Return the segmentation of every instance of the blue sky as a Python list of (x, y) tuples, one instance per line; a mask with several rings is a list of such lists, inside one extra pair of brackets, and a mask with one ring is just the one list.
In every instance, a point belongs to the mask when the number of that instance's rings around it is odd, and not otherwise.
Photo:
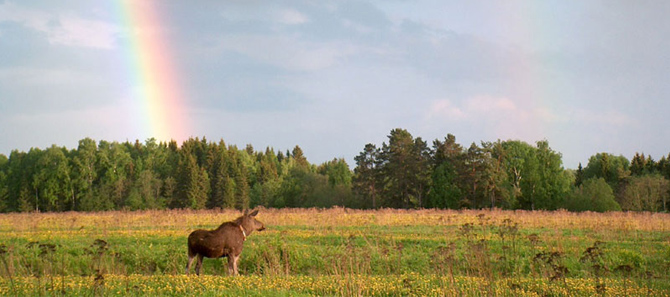
[(258, 151), (270, 146), (283, 151), (299, 144), (310, 162), (317, 163), (344, 157), (354, 168), (353, 159), (367, 143), (381, 144), (393, 128), (405, 128), (416, 137), (431, 141), (453, 133), (464, 147), (473, 142), (518, 139), (531, 143), (545, 138), (553, 149), (563, 154), (565, 168), (575, 168), (600, 151), (628, 157), (639, 151), (658, 159), (670, 152), (669, 109), (670, 83), (670, 2), (664, 1), (294, 1), (159, 1), (160, 26), (149, 28), (126, 27), (116, 5), (109, 1), (0, 1), (0, 153), (7, 155), (14, 149), (44, 148), (54, 144), (74, 149), (79, 139), (130, 141), (152, 137), (141, 129), (144, 115), (131, 95), (136, 87), (128, 71), (126, 41), (130, 33), (160, 30), (167, 38), (184, 103), (184, 113), (192, 135), (243, 146), (251, 143)]

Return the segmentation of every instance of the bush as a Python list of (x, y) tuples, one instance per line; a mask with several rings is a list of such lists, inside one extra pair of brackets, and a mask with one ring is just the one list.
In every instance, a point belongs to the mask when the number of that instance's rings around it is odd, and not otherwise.
[(592, 178), (582, 182), (584, 183), (574, 190), (568, 201), (566, 206), (568, 210), (575, 211), (594, 211), (598, 212), (615, 211), (620, 211), (622, 207), (616, 202), (611, 186), (602, 178)]

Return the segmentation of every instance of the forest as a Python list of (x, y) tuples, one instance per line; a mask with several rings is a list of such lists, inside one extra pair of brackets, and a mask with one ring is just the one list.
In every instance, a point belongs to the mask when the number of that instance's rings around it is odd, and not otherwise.
[(205, 138), (191, 138), (180, 145), (174, 141), (158, 142), (152, 138), (143, 142), (111, 142), (87, 138), (80, 140), (75, 150), (53, 145), (45, 149), (33, 148), (26, 152), (15, 150), (8, 156), (0, 154), (0, 212), (39, 211), (43, 212), (160, 209), (248, 208), (258, 206), (275, 208), (294, 207), (326, 207), (339, 206), (364, 209), (398, 208), (481, 209), (485, 208), (543, 210), (565, 209), (572, 211), (638, 211), (667, 212), (670, 192), (670, 154), (657, 161), (637, 152), (630, 161), (625, 157), (600, 152), (590, 157), (586, 166), (573, 170), (563, 168), (561, 154), (551, 149), (546, 139), (532, 144), (516, 140), (474, 143), (466, 147), (457, 143), (454, 134), (428, 143), (404, 129), (398, 128), (390, 131), (387, 141), (381, 144), (366, 144), (356, 157), (353, 171), (344, 159), (335, 159), (318, 165), (309, 163), (299, 145), (286, 153), (269, 148), (258, 151), (250, 145), (242, 149), (221, 140), (213, 143)]

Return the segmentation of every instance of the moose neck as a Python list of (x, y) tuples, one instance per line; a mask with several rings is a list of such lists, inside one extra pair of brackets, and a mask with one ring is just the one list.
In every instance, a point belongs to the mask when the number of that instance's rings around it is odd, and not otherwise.
[(241, 225), (239, 225), (239, 227), (242, 233), (243, 237), (243, 241), (246, 241), (247, 238), (247, 234), (243, 226)]
[(243, 217), (240, 217), (233, 221), (233, 223), (239, 226), (241, 231), (242, 231), (245, 239), (246, 239), (246, 237), (250, 235), (253, 230), (251, 229), (253, 228), (247, 228), (243, 223)]

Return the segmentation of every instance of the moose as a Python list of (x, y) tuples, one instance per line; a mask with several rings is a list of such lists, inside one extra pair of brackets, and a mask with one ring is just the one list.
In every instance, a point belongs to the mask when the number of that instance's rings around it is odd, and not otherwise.
[(193, 260), (197, 255), (197, 261), (195, 269), (196, 274), (199, 275), (202, 264), (203, 257), (212, 258), (217, 258), (228, 257), (228, 273), (232, 275), (238, 275), (237, 263), (243, 248), (244, 242), (253, 231), (263, 231), (265, 227), (263, 223), (255, 219), (258, 210), (250, 212), (246, 209), (243, 215), (232, 221), (222, 223), (219, 227), (213, 230), (205, 230), (199, 229), (192, 232), (188, 238), (188, 262), (186, 266), (186, 274), (188, 275)]

